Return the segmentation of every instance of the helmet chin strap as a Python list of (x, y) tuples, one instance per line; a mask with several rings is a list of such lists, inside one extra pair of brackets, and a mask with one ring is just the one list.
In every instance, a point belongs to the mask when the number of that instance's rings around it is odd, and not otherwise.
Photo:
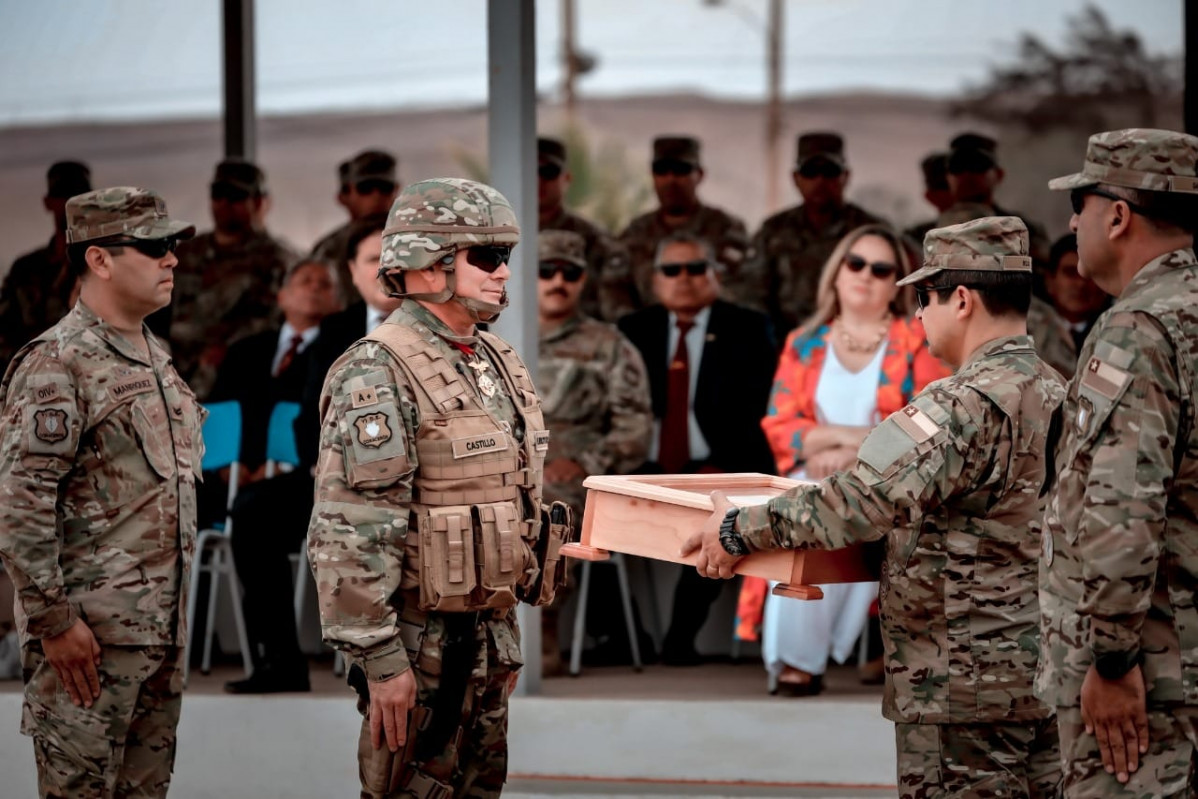
[(492, 303), (477, 299), (463, 297), (456, 295), (456, 273), (452, 264), (441, 264), (446, 277), (446, 285), (442, 290), (435, 292), (407, 292), (403, 272), (398, 272), (398, 281), (402, 290), (395, 295), (405, 298), (424, 301), (436, 304), (442, 304), (452, 300), (461, 305), (475, 323), (491, 323), (497, 320), (500, 314), (510, 304), (506, 288), (501, 297), (500, 303)]

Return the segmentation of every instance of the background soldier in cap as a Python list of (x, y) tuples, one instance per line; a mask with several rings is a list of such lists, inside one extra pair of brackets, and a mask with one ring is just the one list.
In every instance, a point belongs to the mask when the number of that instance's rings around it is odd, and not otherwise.
[(52, 165), (47, 172), (47, 191), (42, 204), (54, 217), (55, 233), (45, 247), (26, 254), (14, 261), (0, 288), (0, 371), (4, 368), (17, 349), (54, 324), (70, 310), (70, 301), (76, 276), (69, 267), (67, 255), (65, 203), (71, 196), (91, 191), (90, 170), (85, 164), (73, 161), (61, 161)]
[(997, 143), (993, 138), (977, 133), (965, 132), (952, 139), (947, 167), (948, 171), (948, 181), (955, 204), (980, 204), (987, 207), (989, 216), (1019, 216), (1028, 228), (1033, 262), (1037, 269), (1043, 268), (1049, 254), (1049, 240), (1042, 226), (1022, 215), (1002, 208), (995, 202), (994, 194), (1006, 174), (997, 162)]
[(1066, 797), (1177, 797), (1192, 795), (1198, 742), (1198, 612), (1195, 608), (1198, 566), (1198, 427), (1195, 423), (1198, 341), (1198, 266), (1193, 249), (1193, 229), (1198, 220), (1198, 137), (1163, 130), (1129, 129), (1090, 136), (1082, 172), (1049, 182), (1050, 189), (1070, 191), (1081, 272), (1118, 299), (1089, 333), (1063, 407), (1062, 435), (1055, 451), (1057, 478), (1045, 519), (1041, 580), (1043, 650), (1036, 690), (1059, 714)]
[(65, 204), (70, 262), (81, 276), (80, 300), (66, 317), (16, 354), (0, 388), (5, 425), (0, 445), (0, 492), (6, 512), (0, 527), (0, 557), (15, 582), (25, 681), (22, 732), (33, 737), (42, 797), (165, 796), (171, 778), (181, 698), (183, 654), (187, 634), (184, 611), (196, 534), (195, 478), (203, 453), (200, 430), (204, 412), (171, 365), (167, 347), (142, 324), (147, 315), (170, 303), (175, 243), (194, 234), (192, 225), (169, 219), (162, 199), (152, 191), (123, 187), (81, 194)]
[[(584, 479), (590, 475), (628, 473), (639, 467), (647, 456), (653, 424), (647, 373), (639, 351), (615, 326), (586, 317), (579, 305), (590, 277), (584, 257), (585, 239), (570, 231), (546, 230), (538, 235), (538, 302), (540, 334), (537, 384), (551, 438), (545, 466), (545, 498), (569, 503), (577, 519), (581, 519), (585, 500)], [(557, 630), (559, 601), (542, 613), (545, 674), (562, 672)]]
[(564, 199), (572, 177), (567, 165), (567, 152), (564, 143), (557, 139), (540, 137), (538, 141), (538, 226), (540, 230), (566, 230), (582, 236), (585, 245), (584, 254), (588, 271), (582, 297), (582, 310), (591, 317), (611, 322), (640, 307), (637, 290), (629, 270), (628, 259), (621, 245), (599, 227), (565, 208)]
[(1051, 419), (1064, 394), (1064, 383), (1035, 353), (1023, 322), (1032, 290), (1026, 228), (1019, 219), (1001, 216), (931, 231), (925, 239), (925, 265), (899, 284), (914, 284), (931, 351), (958, 371), (931, 384), (906, 407), (881, 423), (862, 443), (856, 468), (791, 490), (765, 504), (739, 509), (714, 493), (716, 510), (702, 531), (688, 541), (688, 551), (700, 550), (696, 567), (707, 576), (729, 578), (738, 559), (750, 551), (786, 548), (842, 547), (857, 541), (887, 539), (879, 605), (887, 660), (883, 714), (896, 723), (899, 792), (903, 797), (1056, 797), (1061, 773), (1052, 711), (1033, 696), (1032, 676), (1038, 655), (1036, 574), (1046, 446)]
[(674, 234), (687, 234), (709, 242), (715, 251), (715, 259), (724, 266), (724, 296), (731, 301), (739, 301), (751, 288), (742, 284), (741, 272), (748, 243), (748, 235), (743, 221), (717, 208), (701, 203), (696, 191), (705, 174), (700, 163), (700, 142), (695, 138), (679, 136), (664, 136), (654, 139), (652, 168), (654, 189), (659, 201), (659, 208), (635, 218), (620, 235), (620, 240), (627, 250), (631, 274), (637, 288), (639, 307), (652, 306), (657, 300), (652, 291), (655, 258), (660, 242)]
[[(933, 152), (920, 161), (925, 186), (924, 199), (936, 209), (937, 215), (941, 214), (954, 204), (954, 198), (948, 182), (948, 152)], [(939, 226), (935, 218), (909, 227), (904, 233), (914, 243), (917, 248), (921, 248), (926, 233)]]
[(846, 201), (844, 195), (850, 175), (845, 158), (842, 138), (836, 133), (809, 132), (798, 136), (796, 165), (791, 176), (804, 201), (766, 219), (753, 240), (743, 280), (751, 303), (767, 310), (774, 323), (777, 334), (781, 337), (814, 312), (817, 283), (824, 264), (836, 245), (846, 233), (865, 224), (882, 223), (881, 219)]
[(409, 186), (397, 197), (384, 232), (379, 277), (391, 296), (405, 298), (396, 312), (332, 364), (321, 398), (323, 428), (308, 549), (318, 591), (325, 640), (345, 653), (365, 717), (358, 748), (363, 797), (413, 796), (428, 799), (499, 796), (506, 777), (507, 699), (521, 662), (514, 606), (518, 599), (538, 604), (550, 603), (561, 570), (558, 551), (571, 523), (567, 505), (541, 505), (542, 469), (549, 439), (530, 374), (508, 344), (475, 326), (496, 319), (507, 303), (508, 258), (520, 232), (509, 202), (491, 187), (465, 179), (430, 179)]
[(400, 187), (397, 175), (397, 160), (389, 153), (378, 150), (365, 150), (339, 166), (340, 187), (337, 200), (350, 214), (349, 220), (320, 239), (312, 249), (312, 257), (337, 264), (348, 305), (360, 301), (362, 297), (354, 285), (349, 267), (346, 246), (355, 222), (366, 217), (387, 214)]
[(218, 164), (209, 192), (215, 229), (179, 246), (172, 306), (151, 320), (151, 327), (158, 332), (168, 330), (175, 367), (202, 401), (206, 399), (230, 342), (266, 330), (275, 323), (275, 297), (287, 268), (298, 259), (294, 251), (265, 232), (264, 221), (270, 203), (264, 174), (255, 164), (230, 158)]

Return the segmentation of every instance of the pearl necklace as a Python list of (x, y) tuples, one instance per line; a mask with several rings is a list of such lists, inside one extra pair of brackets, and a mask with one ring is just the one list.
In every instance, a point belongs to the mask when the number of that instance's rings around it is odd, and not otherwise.
[(866, 341), (862, 341), (852, 336), (845, 328), (839, 318), (834, 321), (834, 326), (841, 343), (849, 353), (873, 353), (887, 336), (892, 316), (888, 313), (882, 321), (876, 336)]

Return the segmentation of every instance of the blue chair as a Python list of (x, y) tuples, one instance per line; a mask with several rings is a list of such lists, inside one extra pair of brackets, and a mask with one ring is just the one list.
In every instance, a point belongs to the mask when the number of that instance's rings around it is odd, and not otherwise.
[(301, 410), (298, 402), (277, 402), (273, 409), (268, 423), (266, 453), (266, 477), (272, 477), (277, 473), (280, 466), (295, 467), (300, 463), (294, 431), (294, 421)]
[[(210, 575), (208, 606), (201, 672), (206, 674), (210, 672), (212, 641), (214, 637), (218, 595), (223, 576), (227, 578), (244, 668), (247, 676), (252, 672), (252, 661), (241, 604), (240, 589), (233, 566), (231, 544), (232, 520), (228, 513), (237, 494), (239, 479), (239, 462), (242, 420), (240, 404), (234, 401), (205, 404), (208, 415), (201, 430), (206, 450), (201, 466), (204, 471), (215, 471), (228, 467), (230, 471), (224, 522), (199, 532), (197, 536), (194, 566), (187, 601), (188, 653), (195, 641), (195, 616), (201, 575), (206, 572)], [(184, 664), (184, 685), (189, 675), (189, 655)]]

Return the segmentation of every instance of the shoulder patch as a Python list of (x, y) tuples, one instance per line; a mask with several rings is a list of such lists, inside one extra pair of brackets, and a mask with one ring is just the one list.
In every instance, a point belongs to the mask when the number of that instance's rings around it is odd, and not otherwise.
[(1095, 356), (1091, 358), (1081, 373), (1080, 384), (1111, 400), (1116, 400), (1131, 378), (1131, 374)]
[(60, 400), (63, 396), (62, 390), (57, 382), (53, 382), (45, 385), (38, 386), (33, 388), (33, 398), (36, 403), (41, 404), (50, 403)]
[(941, 430), (940, 426), (925, 413), (914, 405), (908, 405), (891, 417), (902, 431), (912, 438), (917, 445), (930, 439)]

